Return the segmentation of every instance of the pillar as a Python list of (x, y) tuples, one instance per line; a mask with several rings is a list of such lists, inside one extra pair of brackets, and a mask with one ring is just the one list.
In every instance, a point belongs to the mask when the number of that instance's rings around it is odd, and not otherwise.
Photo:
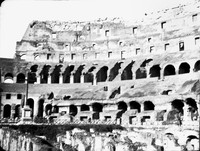
[(150, 68), (146, 68), (147, 79), (148, 78), (150, 78), (150, 72), (149, 74)]
[(191, 121), (191, 112), (189, 111), (189, 107), (185, 102), (183, 109), (183, 120), (186, 121)]
[(4, 76), (1, 76), (1, 83), (4, 83)]
[(15, 113), (15, 109), (16, 105), (14, 104), (12, 104), (11, 107), (11, 111), (10, 118), (13, 119), (14, 119)]
[(160, 70), (160, 80), (163, 80), (164, 78), (164, 69), (162, 67)]
[(17, 81), (17, 77), (15, 75), (13, 78), (13, 83), (16, 83)]
[(77, 106), (77, 115), (81, 110), (81, 106)]
[(74, 82), (74, 76), (73, 72), (70, 76), (70, 83), (73, 84)]
[(38, 74), (36, 83), (39, 84), (40, 84), (40, 74), (39, 76)]
[(84, 83), (84, 75), (82, 74), (80, 78), (80, 83)]
[(47, 84), (51, 84), (51, 75), (48, 75)]
[(144, 103), (139, 104), (141, 105), (141, 108), (140, 109), (142, 113), (144, 110)]
[(93, 73), (93, 85), (97, 85), (97, 80), (96, 73)]
[(59, 79), (59, 84), (63, 84), (63, 76), (64, 75), (60, 74)]

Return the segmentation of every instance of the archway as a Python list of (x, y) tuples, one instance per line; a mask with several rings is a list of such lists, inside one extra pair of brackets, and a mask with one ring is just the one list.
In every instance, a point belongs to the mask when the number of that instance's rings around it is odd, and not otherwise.
[(54, 104), (52, 113), (59, 113), (59, 108), (56, 104), (55, 106)]
[(133, 75), (132, 71), (132, 67), (134, 63), (135, 62), (131, 62), (131, 63), (127, 65), (129, 66), (126, 66), (122, 73), (121, 78), (121, 80), (131, 80), (133, 77), (132, 73)]
[(67, 67), (66, 68), (63, 74), (63, 83), (70, 83), (70, 77), (71, 73), (74, 69), (74, 65), (71, 65)]
[(74, 105), (70, 105), (69, 108), (69, 114), (73, 116), (75, 116), (77, 113), (77, 107)]
[(6, 118), (10, 118), (11, 114), (11, 105), (6, 104), (4, 107), (3, 112), (3, 117)]
[(44, 65), (44, 66), (40, 74), (41, 79), (40, 77), (41, 82), (39, 83), (47, 83), (48, 82), (49, 70), (51, 67), (50, 65)]
[(160, 79), (160, 71), (161, 69), (159, 65), (155, 65), (151, 67), (150, 70), (150, 74), (149, 72), (150, 76), (151, 77), (159, 77)]
[(191, 120), (197, 120), (199, 115), (198, 110), (197, 104), (195, 100), (191, 98), (187, 98), (186, 100), (186, 104), (190, 107), (188, 108), (190, 113), (191, 113)]
[(93, 103), (92, 106), (92, 108), (95, 113), (93, 113), (93, 119), (99, 119), (99, 112), (102, 112), (103, 108), (103, 105), (99, 103)]
[(155, 105), (150, 101), (145, 101), (144, 104), (144, 111), (150, 110), (154, 110)]
[(82, 106), (81, 104), (81, 109), (79, 110), (84, 111), (89, 111), (90, 110), (88, 105), (84, 104)]
[(93, 82), (94, 77), (95, 78), (92, 72), (97, 68), (93, 66), (93, 67), (90, 68), (87, 73), (85, 73), (84, 77), (84, 81), (85, 83), (92, 82)]
[(23, 73), (19, 73), (17, 76), (17, 80), (16, 83), (25, 83), (25, 75)]
[(51, 83), (59, 83), (59, 79), (62, 66), (63, 65), (56, 65), (51, 75)]
[(20, 111), (21, 113), (21, 108), (19, 104), (15, 106), (15, 113), (14, 118), (20, 118), (20, 113), (21, 115)]
[(121, 67), (121, 61), (120, 63), (118, 62), (113, 66), (115, 67), (111, 68), (108, 81), (110, 81), (114, 80), (117, 75), (118, 75), (119, 71), (119, 70)]
[(33, 115), (34, 111), (34, 100), (31, 98), (30, 97), (27, 101), (27, 105), (31, 108), (32, 112), (31, 113), (31, 117), (33, 117), (34, 113)]
[(83, 70), (85, 65), (80, 65), (76, 71), (74, 75), (74, 83), (80, 83), (81, 73), (82, 75), (82, 70)]
[[(28, 80), (29, 78), (28, 82), (29, 80), (29, 83), (33, 83), (37, 81), (36, 74), (38, 66), (39, 65), (35, 65), (31, 66), (29, 74)], [(38, 82), (40, 82), (39, 80)]]
[(102, 67), (97, 73), (97, 82), (103, 82), (107, 80), (107, 75), (108, 67), (106, 66)]
[(52, 111), (52, 105), (51, 104), (47, 104), (45, 108), (45, 111), (46, 115), (51, 115)]
[(44, 105), (44, 99), (40, 99), (38, 102), (38, 117), (43, 117)]
[(167, 65), (164, 70), (164, 76), (176, 75), (175, 74), (175, 67), (172, 65)]
[(179, 74), (189, 73), (190, 71), (190, 65), (188, 63), (184, 62), (185, 63), (181, 63), (179, 67)]
[(130, 105), (130, 109), (137, 109), (139, 113), (141, 110), (141, 106), (138, 102), (134, 101), (132, 101), (128, 104)]
[(7, 73), (6, 75), (5, 73), (4, 79), (4, 83), (14, 83), (13, 78), (13, 74), (11, 73)]
[(194, 68), (194, 72), (200, 71), (200, 60), (199, 60), (195, 63)]
[(179, 112), (183, 114), (183, 107), (184, 105), (183, 100), (175, 99), (176, 100), (172, 101), (171, 106), (172, 104), (172, 109), (175, 109)]
[(136, 79), (140, 79), (145, 78), (147, 77), (146, 73), (147, 75), (146, 70), (144, 67), (141, 67), (137, 69), (136, 74)]

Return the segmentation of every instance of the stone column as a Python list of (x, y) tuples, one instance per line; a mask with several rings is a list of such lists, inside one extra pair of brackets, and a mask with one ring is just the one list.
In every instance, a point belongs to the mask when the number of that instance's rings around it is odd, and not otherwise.
[(147, 68), (146, 69), (147, 78), (150, 78), (150, 72), (149, 74), (150, 68), (149, 67)]
[(70, 78), (70, 83), (73, 84), (74, 82), (74, 75), (75, 74), (71, 73)]
[(162, 67), (160, 70), (160, 80), (164, 80), (164, 69)]
[(97, 80), (96, 73), (93, 73), (93, 85), (97, 85)]
[(77, 106), (77, 112), (78, 114), (81, 110), (81, 106)]
[(184, 102), (183, 113), (183, 120), (186, 121), (191, 121), (191, 112), (189, 110), (189, 106), (185, 103)]
[(15, 75), (13, 78), (13, 83), (16, 83), (17, 81), (17, 77)]
[(50, 74), (48, 75), (47, 84), (51, 84), (51, 75)]
[(84, 83), (84, 75), (83, 73), (80, 77), (80, 83)]
[(4, 83), (4, 76), (1, 76), (1, 83)]
[(11, 112), (10, 116), (11, 114), (10, 118), (13, 119), (14, 119), (15, 113), (15, 109), (16, 105), (14, 104), (12, 104), (11, 107)]
[(36, 83), (39, 84), (40, 84), (40, 75), (37, 75), (37, 79)]
[(144, 110), (144, 103), (139, 104), (141, 105), (140, 111), (143, 112)]
[(59, 80), (59, 84), (63, 84), (63, 77), (62, 73), (60, 73)]

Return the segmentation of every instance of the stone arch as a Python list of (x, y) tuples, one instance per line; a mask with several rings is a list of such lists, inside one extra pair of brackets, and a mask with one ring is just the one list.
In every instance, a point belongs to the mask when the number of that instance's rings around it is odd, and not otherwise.
[(84, 81), (85, 83), (89, 82), (93, 82), (94, 76), (92, 72), (97, 68), (94, 66), (93, 66), (86, 72), (88, 73), (85, 73), (84, 77)]
[(160, 71), (161, 69), (159, 65), (155, 65), (151, 67), (150, 70), (149, 75), (150, 73), (150, 77), (156, 77), (160, 78)]
[(194, 72), (200, 71), (200, 60), (199, 60), (195, 63), (194, 68)]
[(44, 99), (40, 99), (38, 102), (38, 117), (43, 117), (44, 105)]
[(97, 73), (97, 82), (105, 82), (107, 79), (107, 75), (108, 67), (107, 66), (103, 66)]
[(14, 118), (20, 118), (21, 111), (20, 113), (21, 109), (21, 106), (19, 104), (15, 106), (15, 113)]
[(190, 107), (188, 107), (189, 111), (191, 114), (191, 119), (193, 120), (197, 120), (198, 118), (198, 113), (199, 115), (198, 110), (197, 104), (195, 100), (191, 98), (187, 98), (186, 100), (186, 104)]
[(154, 110), (155, 105), (150, 101), (145, 101), (144, 104), (144, 111), (150, 110)]
[(133, 79), (132, 67), (134, 63), (133, 61), (127, 65), (123, 71), (121, 76), (121, 80), (129, 80)]
[(30, 99), (27, 99), (27, 105), (29, 106), (32, 111), (31, 113), (31, 117), (33, 117), (34, 113), (33, 115), (34, 111), (34, 100), (32, 98), (28, 98)]
[(80, 79), (82, 74), (82, 70), (83, 70), (85, 65), (80, 65), (76, 71), (74, 75), (74, 83), (80, 83)]
[(11, 114), (11, 105), (7, 104), (6, 104), (3, 109), (3, 117), (6, 118), (10, 118)]
[(146, 69), (143, 67), (141, 67), (137, 69), (136, 72), (136, 79), (140, 79), (148, 77), (147, 76)]
[(51, 104), (47, 104), (45, 107), (45, 111), (46, 115), (51, 115), (52, 111), (52, 105)]
[(176, 75), (174, 74), (176, 74), (175, 69), (176, 68), (172, 65), (167, 65), (164, 69), (164, 76)]
[(17, 76), (16, 83), (25, 83), (25, 75), (23, 73), (19, 73)]
[(72, 104), (72, 105), (69, 106), (69, 113), (70, 115), (75, 116), (77, 114), (77, 110), (78, 111), (76, 106)]
[(118, 62), (113, 66), (115, 67), (111, 68), (108, 81), (111, 81), (115, 79), (115, 77), (119, 74), (119, 70), (121, 67), (121, 63), (123, 62)]
[(190, 65), (188, 63), (184, 62), (185, 63), (181, 63), (179, 67), (179, 74), (189, 73), (190, 71)]
[(121, 110), (126, 111), (127, 109), (127, 104), (123, 101), (121, 101), (117, 103), (118, 107), (118, 110)]
[(92, 108), (94, 112), (92, 116), (93, 119), (99, 119), (100, 117), (99, 112), (102, 112), (103, 110), (103, 105), (99, 103), (96, 103), (96, 102), (92, 104)]
[(70, 83), (70, 77), (71, 73), (74, 69), (74, 65), (71, 65), (67, 67), (66, 68), (63, 74), (63, 83)]
[(139, 113), (141, 110), (141, 105), (136, 101), (132, 101), (129, 103), (130, 109), (137, 109)]
[(174, 109), (183, 114), (183, 108), (184, 104), (183, 101), (184, 100), (176, 99), (172, 101), (171, 106), (172, 104), (172, 109)]
[(59, 113), (59, 107), (56, 105), (54, 105), (53, 108), (52, 113)]
[(35, 65), (31, 66), (28, 79), (29, 79), (29, 83), (33, 83), (37, 81), (36, 73), (38, 69), (38, 65)]
[(41, 79), (40, 83), (47, 83), (48, 82), (49, 70), (51, 67), (50, 65), (44, 65), (42, 70), (40, 74), (40, 78), (41, 76), (40, 81)]
[(13, 78), (13, 74), (11, 73), (6, 73), (4, 77), (4, 83), (14, 83)]
[(81, 106), (80, 111), (89, 111), (90, 109), (88, 105), (84, 104), (82, 105)]
[(56, 65), (52, 73), (51, 74), (51, 83), (59, 83), (59, 79), (62, 66), (63, 65)]

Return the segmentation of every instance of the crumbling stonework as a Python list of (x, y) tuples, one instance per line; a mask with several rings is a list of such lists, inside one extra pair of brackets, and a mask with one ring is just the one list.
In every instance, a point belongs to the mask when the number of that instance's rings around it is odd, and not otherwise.
[[(200, 35), (199, 27), (200, 23), (200, 3), (196, 1), (186, 6), (180, 6), (170, 9), (146, 15), (141, 21), (125, 21), (118, 18), (110, 19), (101, 19), (89, 22), (33, 21), (28, 27), (21, 41), (17, 42), (16, 51), (16, 55), (13, 60), (3, 58), (0, 60), (1, 68), (1, 117), (15, 119), (21, 117), (21, 109), (24, 105), (28, 105), (32, 109), (31, 118), (55, 118), (60, 119), (65, 118), (72, 122), (76, 120), (89, 122), (94, 121), (114, 122), (128, 128), (139, 127), (161, 127), (166, 125), (175, 124), (188, 128), (196, 130), (199, 126), (200, 72)], [(24, 98), (27, 87), (27, 76), (28, 78), (28, 97), (26, 102)]]

